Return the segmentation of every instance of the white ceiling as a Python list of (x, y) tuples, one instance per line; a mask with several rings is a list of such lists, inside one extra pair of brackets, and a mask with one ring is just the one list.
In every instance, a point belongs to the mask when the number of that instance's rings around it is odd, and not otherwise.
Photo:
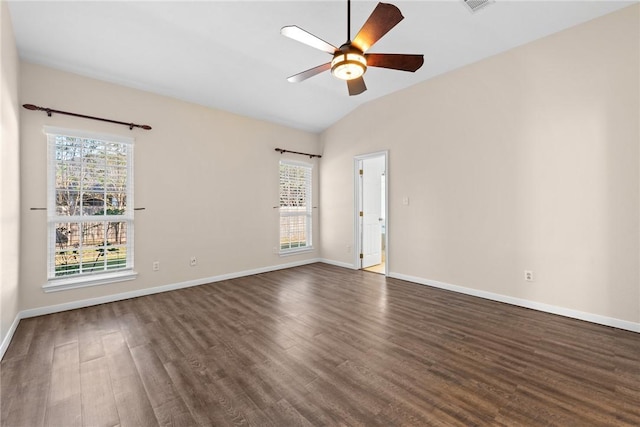
[[(383, 53), (423, 53), (426, 59), (423, 66), (416, 74), (370, 67), (364, 76), (368, 89), (363, 95), (349, 97), (345, 83), (325, 72), (301, 83), (288, 83), (286, 77), (331, 60), (331, 55), (279, 35), (284, 25), (296, 25), (337, 46), (346, 41), (346, 1), (310, 1), (25, 1), (10, 1), (9, 6), (20, 56), (23, 60), (256, 118), (319, 133), (362, 104), (457, 68), (630, 5), (637, 1), (527, 1), (499, 0), (473, 15), (460, 0), (436, 1), (388, 1), (399, 7), (405, 19), (368, 51)], [(359, 0), (352, 3), (352, 37), (358, 31), (378, 2)], [(50, 107), (64, 109), (64, 105)]]

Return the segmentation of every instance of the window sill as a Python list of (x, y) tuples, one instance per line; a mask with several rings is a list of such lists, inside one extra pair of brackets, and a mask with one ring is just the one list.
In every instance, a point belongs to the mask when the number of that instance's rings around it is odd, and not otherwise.
[(47, 293), (79, 288), (102, 285), (124, 281), (133, 280), (137, 277), (137, 272), (130, 270), (123, 271), (108, 273), (103, 273), (78, 277), (54, 279), (50, 280), (42, 286), (43, 291)]
[(279, 254), (280, 257), (284, 257), (289, 256), (311, 252), (315, 249), (312, 247), (304, 247), (306, 248), (299, 249), (295, 249), (283, 251), (280, 251)]

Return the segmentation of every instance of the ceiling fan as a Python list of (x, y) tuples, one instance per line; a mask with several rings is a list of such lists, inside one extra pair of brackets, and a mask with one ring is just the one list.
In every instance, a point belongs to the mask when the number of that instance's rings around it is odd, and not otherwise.
[(338, 48), (310, 33), (296, 26), (286, 26), (281, 29), (281, 34), (295, 40), (331, 54), (333, 57), (332, 61), (291, 76), (287, 80), (291, 82), (301, 82), (329, 69), (333, 75), (339, 79), (346, 80), (350, 96), (361, 94), (367, 89), (363, 78), (368, 66), (415, 72), (422, 66), (424, 61), (423, 55), (405, 54), (364, 53), (404, 18), (399, 9), (392, 4), (378, 3), (376, 7), (352, 42), (350, 27), (350, 0), (347, 0), (347, 41)]

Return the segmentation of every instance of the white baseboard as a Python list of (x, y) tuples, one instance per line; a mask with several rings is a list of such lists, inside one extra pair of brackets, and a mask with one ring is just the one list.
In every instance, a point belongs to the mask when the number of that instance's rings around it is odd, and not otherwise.
[(5, 337), (4, 336), (0, 345), (0, 361), (1, 361), (5, 353), (8, 348), (11, 341), (21, 318), (19, 312), (15, 318)]
[(358, 269), (355, 265), (339, 261), (336, 261), (322, 258), (318, 261), (320, 262), (331, 265), (349, 269), (356, 270)]
[(424, 285), (447, 290), (491, 300), (563, 316), (630, 331), (640, 333), (640, 323), (636, 323), (619, 319), (604, 316), (580, 311), (533, 301), (465, 287), (445, 283), (397, 273), (389, 273), (389, 277)]

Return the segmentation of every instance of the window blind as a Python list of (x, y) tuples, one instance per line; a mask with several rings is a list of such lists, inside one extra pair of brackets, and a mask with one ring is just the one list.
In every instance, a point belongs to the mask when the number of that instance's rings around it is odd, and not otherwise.
[(310, 248), (312, 243), (312, 177), (312, 164), (281, 160), (280, 165), (280, 252), (288, 252)]

